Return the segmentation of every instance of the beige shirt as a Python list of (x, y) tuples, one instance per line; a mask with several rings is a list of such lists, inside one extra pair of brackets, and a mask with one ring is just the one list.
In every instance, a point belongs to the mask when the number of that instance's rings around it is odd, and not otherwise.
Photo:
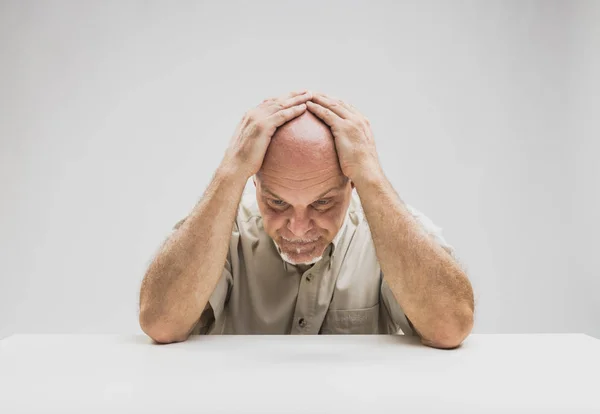
[[(265, 231), (254, 192), (245, 194), (240, 203), (222, 275), (207, 306), (191, 334), (391, 334), (395, 333), (413, 335), (410, 324), (382, 275), (369, 228), (355, 189), (344, 222), (335, 238), (326, 249), (321, 260), (302, 272), (302, 266), (291, 265), (282, 259), (275, 244)], [(411, 206), (406, 206), (422, 225), (440, 244), (451, 251), (452, 247), (443, 239), (440, 228)]]

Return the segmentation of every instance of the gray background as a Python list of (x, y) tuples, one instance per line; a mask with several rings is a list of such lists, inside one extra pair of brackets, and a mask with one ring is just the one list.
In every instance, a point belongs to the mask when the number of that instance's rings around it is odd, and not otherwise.
[(370, 118), (384, 169), (402, 198), (433, 219), (456, 250), (474, 285), (477, 304), (475, 332), (584, 332), (600, 338), (599, 266), (600, 207), (598, 162), (599, 144), (600, 2), (515, 1), (495, 2), (299, 2), (0, 1), (0, 337), (19, 332), (141, 333), (137, 320), (138, 289), (146, 266), (174, 223), (188, 213), (205, 189), (243, 112), (266, 98), (303, 87), (323, 91), (352, 103)]

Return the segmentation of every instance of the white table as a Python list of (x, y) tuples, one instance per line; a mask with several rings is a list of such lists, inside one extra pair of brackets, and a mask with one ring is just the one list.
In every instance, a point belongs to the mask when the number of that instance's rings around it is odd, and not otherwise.
[(0, 413), (246, 413), (497, 413), (600, 413), (600, 340), (581, 334), (537, 334), (533, 335), (473, 335), (457, 350), (437, 350), (420, 345), (416, 338), (387, 336), (195, 336), (183, 343), (158, 346), (145, 336), (65, 335), (16, 335), (0, 340)]

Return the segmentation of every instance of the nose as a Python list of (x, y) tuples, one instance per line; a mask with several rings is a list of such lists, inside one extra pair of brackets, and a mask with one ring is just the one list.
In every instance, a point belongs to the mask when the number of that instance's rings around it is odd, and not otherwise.
[(297, 237), (302, 237), (309, 231), (313, 228), (312, 220), (308, 216), (305, 211), (298, 211), (289, 219), (287, 228)]

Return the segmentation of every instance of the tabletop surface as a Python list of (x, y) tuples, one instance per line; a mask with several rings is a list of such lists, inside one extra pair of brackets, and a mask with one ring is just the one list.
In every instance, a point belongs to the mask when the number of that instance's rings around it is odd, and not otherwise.
[(474, 333), (456, 350), (442, 350), (425, 347), (414, 337), (390, 336), (194, 336), (182, 343), (160, 345), (141, 335), (16, 335), (0, 340), (0, 413), (58, 412), (63, 413), (246, 413), (383, 413), (455, 413), (509, 412), (538, 413), (600, 413), (600, 340), (581, 334), (478, 335)]

